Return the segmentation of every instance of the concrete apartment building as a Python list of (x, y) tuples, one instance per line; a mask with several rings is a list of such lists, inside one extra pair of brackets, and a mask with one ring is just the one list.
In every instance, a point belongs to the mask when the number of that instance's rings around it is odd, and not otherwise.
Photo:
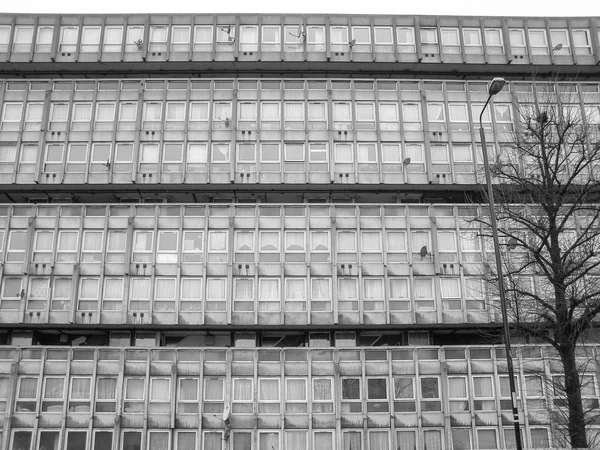
[[(518, 102), (542, 92), (567, 89), (597, 128), (600, 121), (600, 18), (492, 18), (423, 16), (261, 15), (1, 15), (0, 32), (0, 450), (446, 450), (515, 448), (515, 439), (501, 317), (483, 272), (495, 254), (472, 223), (486, 209), (479, 119), (492, 77), (503, 76), (511, 82), (492, 99), (482, 119), (489, 149), (499, 148), (514, 126)], [(525, 448), (561, 447), (551, 412), (557, 407), (545, 379), (560, 373), (552, 347), (518, 340), (513, 346), (520, 425)], [(588, 344), (585, 400), (590, 409), (598, 409), (600, 372), (593, 361), (600, 347)]]

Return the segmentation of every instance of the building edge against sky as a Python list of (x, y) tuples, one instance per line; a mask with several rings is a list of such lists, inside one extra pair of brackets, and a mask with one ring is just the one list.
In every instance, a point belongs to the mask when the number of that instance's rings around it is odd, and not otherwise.
[[(493, 76), (504, 76), (510, 84), (494, 97), (482, 118), (490, 153), (507, 145), (519, 106), (546, 92), (569, 92), (571, 107), (580, 109), (595, 128), (600, 124), (600, 18), (494, 18), (415, 16), (232, 15), (214, 15), (3, 15), (0, 19), (0, 343), (0, 445), (2, 450), (63, 449), (282, 450), (447, 450), (512, 448), (515, 441), (501, 319), (493, 293), (483, 281), (486, 262), (495, 256), (472, 221), (486, 212), (481, 193), (484, 182), (479, 119)], [(518, 409), (525, 449), (563, 446), (554, 412), (561, 406), (551, 384), (561, 376), (556, 352), (547, 346), (519, 341), (514, 347)], [(591, 342), (580, 349), (587, 409), (598, 410), (598, 346)]]

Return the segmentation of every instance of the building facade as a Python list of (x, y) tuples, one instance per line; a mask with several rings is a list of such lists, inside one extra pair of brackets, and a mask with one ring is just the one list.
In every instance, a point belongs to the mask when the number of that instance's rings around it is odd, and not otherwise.
[[(572, 107), (582, 111), (592, 127), (600, 126), (600, 18), (493, 18), (390, 16), (195, 15), (65, 16), (2, 15), (0, 27), (0, 450), (445, 450), (513, 448), (515, 442), (506, 360), (495, 293), (484, 281), (486, 264), (495, 255), (474, 220), (487, 212), (480, 193), (484, 182), (479, 120), (491, 77), (502, 75), (512, 82), (492, 100), (482, 119), (490, 152), (507, 145), (519, 105), (545, 92), (571, 92)], [(520, 423), (526, 449), (562, 446), (552, 413), (559, 405), (547, 381), (561, 376), (554, 349), (534, 343), (514, 346)], [(586, 362), (584, 402), (592, 410), (598, 409), (600, 367), (595, 366), (600, 346), (581, 346), (580, 362)]]

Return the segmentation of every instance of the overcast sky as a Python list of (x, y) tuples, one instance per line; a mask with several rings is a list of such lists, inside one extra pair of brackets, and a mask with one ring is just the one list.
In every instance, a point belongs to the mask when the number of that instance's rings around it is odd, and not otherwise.
[(340, 14), (455, 15), (496, 16), (580, 16), (584, 17), (600, 16), (600, 0), (426, 0), (362, 0), (328, 0), (222, 0), (218, 1), (202, 0), (191, 1), (187, 0), (152, 1), (130, 0), (4, 0), (0, 11), (8, 13), (198, 13), (335, 13)]

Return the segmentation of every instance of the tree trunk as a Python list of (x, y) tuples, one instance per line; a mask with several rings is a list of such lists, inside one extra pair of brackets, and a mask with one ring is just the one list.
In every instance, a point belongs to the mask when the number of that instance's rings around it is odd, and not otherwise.
[(580, 379), (576, 364), (575, 353), (575, 344), (569, 342), (560, 344), (559, 353), (563, 364), (564, 372), (564, 381), (565, 391), (568, 407), (568, 434), (571, 446), (574, 448), (588, 448), (586, 433), (586, 427), (581, 392)]

